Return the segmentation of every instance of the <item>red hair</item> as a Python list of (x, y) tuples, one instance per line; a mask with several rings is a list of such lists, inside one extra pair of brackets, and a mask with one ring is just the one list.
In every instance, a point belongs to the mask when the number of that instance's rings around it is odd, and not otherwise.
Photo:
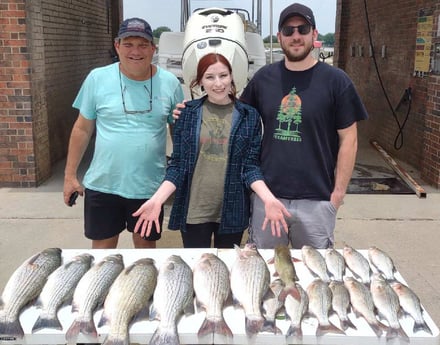
[[(200, 84), (201, 81), (207, 69), (212, 65), (218, 62), (222, 63), (224, 65), (228, 68), (229, 72), (232, 76), (232, 69), (231, 65), (227, 59), (223, 55), (215, 53), (208, 53), (201, 58), (198, 63), (197, 68), (197, 74), (194, 80), (191, 82), (190, 87), (191, 89)], [(236, 99), (236, 89), (235, 84), (232, 77), (231, 87), (231, 93), (230, 95), (232, 99)]]

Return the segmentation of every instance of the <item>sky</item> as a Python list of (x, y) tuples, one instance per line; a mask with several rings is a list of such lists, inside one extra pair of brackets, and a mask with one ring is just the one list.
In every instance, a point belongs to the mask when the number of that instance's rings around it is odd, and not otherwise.
[[(181, 0), (123, 0), (123, 5), (124, 19), (132, 17), (139, 17), (144, 19), (151, 25), (153, 30), (161, 26), (167, 26), (173, 31), (180, 31), (180, 8)], [(302, 0), (301, 3), (311, 8), (314, 13), (318, 31), (320, 34), (335, 33), (336, 4), (337, 0)], [(243, 8), (247, 9), (251, 15), (252, 3), (257, 1), (251, 0), (191, 0), (191, 11), (197, 8), (204, 7), (220, 7)], [(276, 35), (279, 15), (283, 9), (294, 2), (294, 0), (272, 0), (273, 8), (273, 34)], [(270, 0), (263, 0), (262, 27), (262, 36), (265, 37), (270, 34)]]

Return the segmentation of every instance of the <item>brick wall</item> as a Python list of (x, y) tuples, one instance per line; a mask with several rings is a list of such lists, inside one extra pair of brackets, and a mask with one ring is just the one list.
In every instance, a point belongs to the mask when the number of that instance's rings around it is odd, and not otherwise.
[(51, 175), (52, 165), (65, 157), (71, 129), (78, 113), (71, 105), (83, 79), (91, 69), (111, 62), (109, 51), (114, 35), (114, 21), (118, 22), (121, 5), (119, 1), (101, 0), (75, 0), (67, 1), (45, 0), (9, 0), (0, 3), (0, 186), (23, 187), (30, 187), (39, 185)]
[[(406, 162), (420, 170), (425, 181), (439, 188), (440, 184), (440, 87), (439, 76), (432, 73), (414, 75), (418, 15), (420, 10), (433, 14), (434, 21), (433, 33), (433, 43), (440, 42), (440, 37), (437, 36), (438, 18), (440, 14), (440, 3), (436, 0), (397, 0), (393, 1), (371, 0), (338, 0), (336, 26), (341, 30), (336, 34), (335, 61), (337, 66), (345, 70), (352, 78), (361, 95), (369, 113), (369, 120), (362, 122), (359, 127), (360, 135), (376, 140), (393, 156)], [(407, 118), (408, 102), (404, 103), (396, 110), (398, 104), (405, 92), (410, 86), (412, 91), (412, 100), (411, 109)], [(375, 61), (370, 53), (370, 35), (372, 42)], [(381, 55), (384, 46), (385, 56)]]

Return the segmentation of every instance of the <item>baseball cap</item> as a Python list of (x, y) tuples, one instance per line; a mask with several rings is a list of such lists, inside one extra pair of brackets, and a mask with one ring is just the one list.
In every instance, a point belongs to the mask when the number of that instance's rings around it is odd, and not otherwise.
[(311, 9), (308, 7), (298, 3), (294, 3), (283, 10), (280, 15), (278, 28), (280, 31), (285, 21), (290, 18), (294, 16), (299, 16), (303, 17), (306, 21), (314, 27), (316, 27), (314, 15)]
[(150, 41), (153, 41), (153, 35), (151, 27), (146, 21), (140, 18), (130, 18), (123, 21), (120, 27), (117, 38), (120, 39), (134, 36), (138, 37), (142, 37)]

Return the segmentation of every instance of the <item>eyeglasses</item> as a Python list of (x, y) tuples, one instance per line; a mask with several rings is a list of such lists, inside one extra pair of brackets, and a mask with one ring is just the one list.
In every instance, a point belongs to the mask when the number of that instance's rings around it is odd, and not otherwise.
[(127, 88), (124, 84), (124, 88), (122, 85), (122, 81), (121, 72), (119, 69), (119, 75), (120, 85), (122, 100), (123, 107), (125, 114), (132, 114), (130, 115), (143, 114), (150, 113), (152, 110), (152, 96), (153, 86), (152, 79), (153, 77), (152, 72), (152, 68), (150, 65), (150, 90), (145, 86), (147, 85), (143, 85), (145, 89), (149, 96), (149, 109), (143, 110), (127, 110), (125, 102), (125, 98), (124, 95), (127, 89)]
[(296, 28), (298, 32), (301, 35), (305, 35), (309, 34), (312, 27), (312, 25), (308, 24), (302, 24), (304, 25), (294, 26), (283, 26), (281, 30), (282, 34), (287, 37), (291, 36), (295, 31)]

